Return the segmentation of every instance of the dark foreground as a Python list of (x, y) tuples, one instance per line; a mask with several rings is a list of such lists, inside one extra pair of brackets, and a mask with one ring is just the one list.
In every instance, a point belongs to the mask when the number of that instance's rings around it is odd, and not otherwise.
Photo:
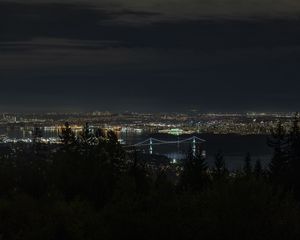
[[(293, 135), (280, 134), (280, 125), (276, 131), (270, 144), (274, 149), (274, 155), (269, 169), (262, 169), (259, 162), (251, 164), (250, 154), (246, 157), (243, 171), (231, 173), (228, 172), (221, 153), (216, 154), (215, 166), (209, 170), (199, 148), (196, 155), (189, 154), (184, 162), (172, 166), (163, 159), (148, 159), (134, 151), (125, 151), (118, 143), (116, 136), (111, 132), (105, 134), (101, 131), (91, 135), (87, 127), (79, 138), (75, 137), (67, 124), (62, 135), (62, 144), (57, 146), (40, 144), (38, 131), (32, 145), (14, 145), (1, 150), (0, 167), (0, 239), (47, 239), (51, 240), (72, 239), (228, 239), (300, 239), (300, 223), (298, 163), (300, 144), (300, 134), (297, 129), (293, 129)], [(289, 138), (287, 145), (282, 141)]]

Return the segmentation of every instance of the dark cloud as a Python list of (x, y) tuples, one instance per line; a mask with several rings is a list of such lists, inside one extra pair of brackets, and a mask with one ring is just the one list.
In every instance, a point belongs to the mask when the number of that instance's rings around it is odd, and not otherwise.
[(226, 19), (217, 17), (186, 19), (175, 17), (171, 22), (162, 8), (149, 8), (147, 12), (143, 7), (135, 8), (117, 7), (103, 7), (78, 3), (16, 3), (0, 2), (0, 77), (2, 85), (0, 92), (0, 109), (30, 110), (35, 109), (79, 109), (83, 110), (102, 109), (122, 110), (181, 111), (196, 107), (203, 111), (216, 110), (297, 110), (300, 106), (298, 93), (300, 89), (299, 79), (300, 51), (300, 20), (293, 18), (234, 18)]
[[(165, 19), (171, 20), (176, 19), (195, 19), (208, 17), (239, 18), (243, 18), (262, 17), (266, 18), (283, 17), (295, 17), (299, 16), (300, 10), (300, 4), (298, 0), (232, 0), (183, 0), (185, 1), (179, 0), (14, 0), (23, 3), (52, 3), (54, 2), (68, 4), (80, 3), (89, 4), (94, 7), (117, 10), (124, 9), (124, 8), (136, 11), (146, 12), (150, 11), (155, 12), (159, 12), (163, 14)], [(157, 18), (152, 20), (157, 22)]]
[(90, 5), (78, 4), (62, 4), (54, 3), (28, 4), (20, 3), (0, 2), (0, 28), (1, 30), (0, 41), (12, 41), (29, 40), (40, 37), (53, 38), (59, 37), (75, 39), (92, 39), (104, 34), (99, 32), (98, 26), (103, 22), (127, 16), (137, 16), (139, 17), (157, 15), (156, 13), (137, 11), (122, 9), (124, 10), (115, 11), (98, 8), (94, 8)]
[[(160, 22), (139, 26), (112, 24), (114, 20), (128, 15), (143, 16), (155, 16), (159, 13), (145, 12), (137, 12), (130, 10), (115, 11), (111, 12), (103, 9), (94, 8), (88, 5), (76, 4), (34, 4), (0, 3), (0, 20), (1, 24), (0, 47), (4, 50), (13, 50), (14, 45), (20, 49), (23, 42), (24, 48), (37, 47), (51, 47), (51, 40), (47, 44), (35, 42), (29, 42), (35, 39), (45, 38), (53, 40), (55, 47), (59, 47), (55, 39), (91, 41), (96, 41), (88, 44), (83, 43), (75, 45), (70, 40), (68, 44), (64, 43), (62, 47), (92, 48), (103, 47), (103, 43), (109, 47), (133, 47), (166, 48), (186, 48), (206, 50), (215, 50), (233, 48), (255, 47), (260, 46), (268, 48), (287, 45), (298, 45), (300, 38), (300, 21), (288, 19), (273, 19), (231, 20), (217, 19), (185, 21)], [(102, 43), (97, 45), (97, 41)], [(110, 45), (106, 44), (110, 41)]]

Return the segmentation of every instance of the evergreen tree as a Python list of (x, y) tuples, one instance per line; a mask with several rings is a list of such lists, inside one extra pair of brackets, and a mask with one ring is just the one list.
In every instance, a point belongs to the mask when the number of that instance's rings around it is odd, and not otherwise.
[(42, 131), (39, 127), (35, 127), (33, 132), (32, 137), (33, 143), (38, 143), (40, 142), (42, 137), (43, 137)]
[(98, 142), (95, 136), (92, 132), (90, 127), (88, 123), (86, 123), (83, 128), (81, 133), (79, 135), (78, 141), (80, 150), (81, 152), (85, 157), (85, 158), (89, 158), (91, 161), (93, 157), (88, 155), (95, 155), (94, 150), (95, 150), (95, 146), (99, 143)]
[(76, 143), (76, 139), (75, 134), (71, 128), (69, 123), (67, 122), (66, 122), (64, 127), (62, 128), (61, 132), (62, 132), (60, 136), (61, 142), (66, 146), (70, 145), (74, 145)]
[(113, 168), (116, 174), (120, 174), (118, 173), (125, 171), (123, 170), (127, 168), (125, 161), (125, 152), (118, 140), (118, 138), (114, 131), (108, 131), (107, 134), (105, 141), (105, 151), (109, 154), (109, 158)]
[(259, 158), (255, 163), (254, 170), (254, 174), (256, 178), (260, 178), (262, 176), (263, 172), (262, 165), (261, 166), (261, 161)]
[(252, 173), (251, 158), (250, 152), (249, 154), (248, 152), (245, 158), (244, 168), (244, 172), (245, 176), (249, 177)]
[(98, 145), (96, 144), (100, 145), (105, 141), (106, 137), (105, 131), (103, 129), (99, 128), (97, 129), (96, 130), (94, 136), (95, 144)]
[(93, 144), (94, 140), (94, 135), (93, 135), (89, 125), (87, 122), (83, 128), (82, 132), (80, 134), (80, 143), (84, 145), (89, 145)]
[(220, 178), (224, 176), (227, 171), (224, 158), (223, 152), (220, 150), (215, 156), (214, 169), (214, 173), (215, 177), (219, 179)]
[(41, 140), (43, 136), (42, 130), (38, 127), (35, 127), (32, 135), (32, 153), (36, 155), (37, 155), (41, 154), (43, 146), (41, 146), (45, 144), (42, 144)]
[(195, 154), (191, 151), (190, 150), (184, 162), (183, 171), (181, 175), (180, 186), (184, 191), (201, 191), (207, 186), (209, 182), (208, 167), (206, 160), (203, 156), (202, 153), (201, 148), (198, 147)]
[(299, 117), (296, 113), (293, 123), (291, 131), (289, 135), (289, 150), (288, 155), (290, 163), (289, 164), (289, 172), (288, 170), (289, 176), (289, 183), (298, 198), (300, 198), (300, 134), (299, 121)]
[(271, 180), (273, 183), (282, 185), (286, 181), (286, 177), (288, 168), (288, 143), (287, 134), (281, 122), (282, 121), (279, 121), (276, 128), (271, 132), (271, 136), (268, 140), (268, 143), (269, 147), (273, 148), (273, 156), (269, 165), (269, 173)]

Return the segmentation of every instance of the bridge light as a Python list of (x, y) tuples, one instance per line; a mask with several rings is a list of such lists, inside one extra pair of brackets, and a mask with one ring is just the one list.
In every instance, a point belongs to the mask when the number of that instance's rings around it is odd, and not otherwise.
[(154, 154), (153, 153), (153, 149), (152, 145), (153, 143), (152, 138), (150, 138), (149, 151), (150, 155)]

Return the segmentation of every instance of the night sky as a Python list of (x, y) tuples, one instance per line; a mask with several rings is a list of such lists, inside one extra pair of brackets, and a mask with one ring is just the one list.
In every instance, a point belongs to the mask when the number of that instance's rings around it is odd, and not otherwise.
[(59, 0), (44, 0), (0, 1), (0, 111), (86, 111), (99, 110), (122, 111), (187, 111), (191, 109), (197, 109), (204, 112), (211, 111), (296, 111), (300, 109), (300, 0), (126, 0), (89, 0), (85, 1)]

